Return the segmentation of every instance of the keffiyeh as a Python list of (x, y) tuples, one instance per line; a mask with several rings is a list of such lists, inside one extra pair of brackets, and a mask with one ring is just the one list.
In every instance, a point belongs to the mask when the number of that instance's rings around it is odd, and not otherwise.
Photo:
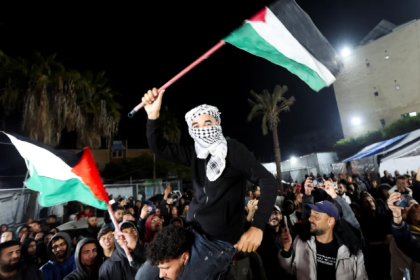
[[(199, 159), (206, 159), (210, 153), (211, 157), (207, 165), (206, 173), (207, 177), (210, 181), (214, 181), (220, 177), (226, 165), (227, 147), (227, 142), (222, 132), (220, 114), (219, 110), (216, 107), (204, 104), (197, 107), (188, 112), (185, 116), (186, 121), (189, 127), (189, 133), (195, 142), (195, 150)], [(213, 116), (219, 123), (219, 125), (207, 126), (200, 128), (193, 128), (191, 127), (193, 120), (199, 116), (204, 114)]]

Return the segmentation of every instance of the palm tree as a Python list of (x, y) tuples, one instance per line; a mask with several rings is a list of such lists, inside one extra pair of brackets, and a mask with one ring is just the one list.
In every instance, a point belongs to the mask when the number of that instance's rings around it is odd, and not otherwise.
[(54, 146), (58, 145), (64, 130), (77, 132), (77, 147), (90, 146), (94, 148), (100, 148), (103, 136), (109, 143), (117, 132), (120, 118), (120, 106), (113, 98), (118, 94), (107, 86), (107, 80), (102, 72), (95, 75), (89, 71), (83, 75), (77, 71), (65, 69), (64, 65), (56, 60), (54, 55), (45, 58), (38, 52), (30, 62), (22, 59), (14, 60), (9, 58), (0, 51), (0, 106), (4, 108), (3, 120), (10, 112), (17, 111), (22, 112), (22, 130), (26, 132), (31, 139), (42, 142), (47, 145)]
[(295, 100), (293, 96), (286, 98), (283, 96), (288, 90), (287, 86), (282, 86), (276, 85), (272, 94), (270, 94), (267, 90), (263, 90), (262, 94), (258, 94), (251, 90), (251, 95), (255, 98), (255, 102), (249, 99), (249, 102), (252, 107), (247, 119), (250, 121), (257, 116), (262, 115), (262, 131), (263, 135), (268, 135), (268, 127), (273, 135), (273, 140), (276, 164), (277, 174), (280, 190), (283, 190), (281, 168), (281, 156), (278, 137), (278, 125), (280, 121), (279, 114), (284, 111), (290, 111), (290, 106), (294, 104)]

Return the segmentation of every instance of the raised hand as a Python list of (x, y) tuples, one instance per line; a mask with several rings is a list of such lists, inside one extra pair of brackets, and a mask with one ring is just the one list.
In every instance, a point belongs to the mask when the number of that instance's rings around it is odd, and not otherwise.
[(334, 199), (337, 197), (337, 194), (335, 190), (334, 185), (332, 182), (328, 181), (327, 181), (324, 179), (323, 178), (324, 187), (321, 188), (324, 189), (327, 193), (329, 195)]
[(163, 95), (165, 91), (161, 91), (158, 95), (158, 91), (156, 88), (152, 88), (154, 89), (148, 91), (144, 96), (141, 101), (145, 104), (144, 108), (148, 114), (148, 118), (154, 120), (158, 118), (159, 118), (159, 114), (161, 107)]
[(311, 195), (312, 192), (314, 188), (313, 183), (313, 179), (312, 177), (308, 177), (305, 181), (304, 186), (306, 196), (307, 195)]
[(287, 227), (285, 227), (282, 232), (281, 238), (283, 245), (284, 251), (289, 251), (292, 245), (292, 238)]

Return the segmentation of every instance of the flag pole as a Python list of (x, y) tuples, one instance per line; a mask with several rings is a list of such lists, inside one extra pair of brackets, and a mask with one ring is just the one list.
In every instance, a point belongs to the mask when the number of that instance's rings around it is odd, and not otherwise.
[[(161, 87), (158, 90), (158, 94), (162, 91), (166, 89), (176, 81), (196, 66), (215, 52), (225, 45), (225, 41), (221, 41), (213, 47), (200, 57), (183, 70), (178, 74)], [(128, 118), (132, 118), (136, 112), (137, 113), (144, 106), (143, 102), (139, 104), (128, 114)]]
[[(119, 227), (119, 225), (117, 221), (113, 210), (112, 209), (111, 205), (108, 203), (107, 202), (108, 211), (109, 213), (115, 228), (115, 232), (118, 234), (122, 233)], [(121, 246), (125, 252), (130, 265), (133, 260), (126, 244), (122, 245), (124, 246)]]

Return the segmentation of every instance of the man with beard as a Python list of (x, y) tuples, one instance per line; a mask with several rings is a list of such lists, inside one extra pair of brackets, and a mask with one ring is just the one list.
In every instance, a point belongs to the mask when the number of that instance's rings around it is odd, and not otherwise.
[(15, 241), (11, 240), (0, 244), (0, 279), (13, 280), (34, 280), (43, 279), (42, 275), (36, 266), (32, 265), (28, 265), (21, 261), (21, 252), (20, 245), (19, 241)]
[(78, 268), (63, 279), (67, 280), (95, 280), (99, 278), (99, 270), (102, 263), (102, 259), (103, 253), (102, 249), (96, 239), (88, 238), (83, 238), (78, 244), (76, 248), (75, 257), (75, 261)]
[[(314, 204), (308, 204), (304, 205), (304, 209), (311, 211), (309, 219), (310, 228), (308, 234), (302, 230), (292, 244), (292, 239), (287, 228), (283, 229), (282, 238), (283, 248), (279, 255), (280, 265), (290, 274), (298, 279), (336, 279), (351, 280), (367, 279), (363, 254), (361, 250), (362, 240), (359, 229), (354, 228), (343, 219), (340, 219), (340, 215), (336, 206), (330, 202), (325, 200)], [(334, 200), (343, 198), (337, 196), (332, 183), (324, 180), (325, 190)], [(343, 217), (352, 214), (351, 210), (348, 204), (345, 202), (340, 204), (343, 212)], [(305, 187), (310, 191), (310, 187), (307, 180)]]
[[(99, 280), (134, 280), (137, 271), (145, 261), (144, 247), (140, 243), (139, 233), (134, 223), (126, 221), (120, 224), (120, 228), (122, 232), (121, 236), (116, 236), (116, 247), (115, 251), (108, 260), (106, 260), (99, 270)], [(133, 259), (133, 260), (130, 264), (124, 251), (121, 246), (124, 244), (127, 246)]]
[(346, 181), (342, 180), (337, 185), (337, 194), (341, 197), (349, 204), (353, 203), (352, 202), (349, 196), (347, 196), (347, 187), (346, 189), (347, 184)]
[[(244, 145), (232, 139), (226, 139), (222, 131), (220, 113), (216, 107), (204, 104), (193, 109), (184, 116), (188, 125), (190, 135), (194, 140), (194, 145), (184, 146), (170, 143), (164, 140), (159, 117), (164, 92), (159, 93), (155, 88), (144, 95), (142, 100), (148, 115), (147, 126), (147, 136), (150, 149), (156, 154), (166, 159), (186, 165), (191, 167), (194, 194), (188, 214), (187, 221), (200, 224), (200, 231), (211, 239), (218, 240), (226, 243), (225, 247), (249, 252), (256, 251), (261, 243), (265, 226), (270, 216), (276, 197), (278, 185), (273, 175), (257, 161)], [(247, 179), (261, 188), (260, 206), (256, 213), (249, 230), (244, 234), (244, 223), (243, 214), (246, 183)]]
[(97, 219), (96, 215), (91, 215), (93, 216), (89, 216), (87, 219), (88, 228), (81, 234), (82, 238), (91, 238), (96, 239), (99, 231), (100, 230), (97, 226)]
[[(115, 217), (118, 223), (124, 222), (123, 221), (124, 207), (114, 204), (112, 207), (113, 211), (114, 211)], [(115, 229), (114, 225), (113, 223), (110, 218), (110, 220), (109, 223), (104, 223), (102, 226), (102, 228), (111, 227), (114, 231)]]
[(267, 280), (282, 279), (288, 279), (287, 273), (281, 268), (277, 258), (279, 251), (283, 248), (282, 239), (281, 241), (282, 229), (280, 223), (283, 218), (281, 210), (276, 204), (274, 207), (268, 223), (265, 229), (262, 242), (260, 246), (257, 250), (257, 252), (260, 256), (263, 264)]
[(76, 264), (74, 260), (74, 255), (71, 251), (72, 241), (70, 237), (67, 233), (60, 232), (53, 236), (48, 244), (47, 249), (47, 253), (49, 257), (50, 261), (46, 264), (40, 268), (43, 274), (45, 280), (62, 280), (69, 274), (76, 269)]

